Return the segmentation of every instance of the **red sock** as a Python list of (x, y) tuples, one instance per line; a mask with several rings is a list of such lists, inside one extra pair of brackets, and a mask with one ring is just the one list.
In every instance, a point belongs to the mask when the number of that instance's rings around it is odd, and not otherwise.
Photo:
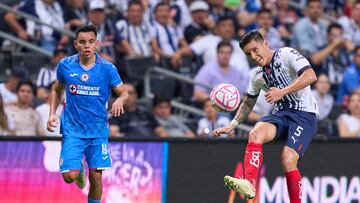
[(255, 188), (256, 186), (257, 178), (259, 173), (259, 169), (261, 168), (263, 158), (262, 149), (262, 144), (251, 142), (250, 141), (247, 145), (245, 155), (244, 161), (245, 173), (245, 178), (250, 181), (253, 185)]
[(301, 179), (301, 175), (299, 170), (297, 169), (289, 172), (287, 172), (285, 173), (287, 184), (288, 191), (290, 200), (290, 203), (301, 203), (301, 183), (302, 185)]

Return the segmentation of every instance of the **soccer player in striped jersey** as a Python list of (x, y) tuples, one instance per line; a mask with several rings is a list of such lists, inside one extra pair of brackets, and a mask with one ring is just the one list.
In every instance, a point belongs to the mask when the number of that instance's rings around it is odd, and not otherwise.
[(240, 40), (239, 45), (248, 57), (259, 66), (252, 73), (247, 95), (230, 124), (226, 127), (215, 129), (213, 133), (216, 137), (224, 133), (230, 133), (240, 123), (244, 121), (252, 110), (256, 102), (258, 96), (261, 90), (265, 91), (266, 101), (276, 106), (272, 115), (262, 117), (249, 134), (244, 161), (245, 177), (240, 179), (227, 176), (224, 177), (225, 184), (235, 191), (240, 193), (249, 199), (254, 198), (258, 173), (263, 161), (262, 145), (280, 137), (285, 138), (286, 143), (282, 151), (281, 160), (283, 170), (285, 174), (290, 200), (291, 203), (301, 203), (301, 174), (297, 167), (298, 161), (303, 155), (316, 132), (317, 126), (316, 116), (318, 112), (317, 104), (311, 93), (310, 85), (317, 80), (316, 75), (307, 59), (294, 49), (288, 47), (284, 47), (277, 50), (272, 50), (268, 47), (268, 43), (262, 36), (259, 31), (255, 30), (244, 35)]
[(91, 25), (82, 27), (76, 31), (76, 36), (73, 44), (79, 53), (65, 58), (58, 64), (57, 73), (57, 78), (50, 96), (50, 113), (47, 125), (48, 130), (52, 132), (57, 125), (55, 113), (60, 101), (64, 89), (66, 92), (66, 104), (61, 119), (60, 132), (62, 135), (62, 147), (60, 157), (60, 171), (66, 183), (71, 183), (75, 180), (78, 187), (84, 188), (86, 184), (86, 180), (83, 157), (85, 157), (89, 167), (89, 174), (90, 188), (88, 196), (88, 203), (100, 203), (102, 192), (102, 171), (111, 167), (111, 159), (108, 146), (109, 127), (107, 119), (107, 101), (110, 95), (112, 89), (119, 95), (113, 104), (110, 113), (114, 116), (120, 116), (124, 111), (124, 104), (128, 97), (128, 93), (119, 75), (115, 66), (101, 57), (95, 51), (100, 42), (97, 39), (97, 30), (95, 26)]

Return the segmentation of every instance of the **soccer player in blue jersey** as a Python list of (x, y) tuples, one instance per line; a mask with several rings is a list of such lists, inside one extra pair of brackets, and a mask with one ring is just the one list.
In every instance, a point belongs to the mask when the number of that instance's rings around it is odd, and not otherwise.
[(250, 199), (254, 197), (258, 174), (261, 167), (263, 158), (262, 145), (273, 140), (281, 137), (285, 139), (286, 143), (282, 151), (281, 160), (283, 170), (285, 174), (290, 200), (291, 203), (301, 203), (301, 175), (297, 167), (298, 160), (303, 155), (316, 132), (317, 126), (316, 114), (318, 114), (318, 110), (315, 99), (312, 96), (310, 86), (317, 78), (307, 59), (297, 51), (288, 47), (284, 47), (277, 50), (272, 50), (268, 47), (268, 43), (258, 31), (251, 31), (243, 36), (240, 41), (240, 46), (248, 57), (259, 66), (252, 74), (247, 95), (229, 126), (221, 128), (215, 129), (213, 133), (216, 137), (224, 133), (231, 133), (237, 125), (245, 120), (254, 107), (258, 96), (261, 90), (266, 92), (265, 96), (267, 101), (275, 106), (275, 110), (272, 115), (262, 117), (250, 132), (244, 160), (245, 177), (240, 179), (227, 176), (224, 177), (225, 184), (235, 191), (240, 193)]
[(102, 192), (102, 170), (107, 169), (111, 167), (111, 161), (108, 146), (109, 125), (107, 119), (107, 101), (110, 95), (112, 89), (119, 95), (113, 104), (110, 113), (116, 117), (121, 115), (124, 111), (123, 107), (128, 97), (128, 93), (125, 88), (115, 66), (98, 55), (95, 51), (100, 42), (97, 39), (97, 29), (92, 25), (81, 27), (76, 31), (76, 37), (73, 44), (79, 53), (65, 58), (58, 64), (56, 81), (50, 97), (51, 103), (49, 119), (47, 123), (47, 127), (49, 131), (53, 131), (57, 124), (55, 113), (60, 101), (64, 88), (66, 92), (66, 104), (61, 119), (60, 131), (62, 135), (62, 147), (60, 157), (60, 171), (66, 183), (71, 183), (75, 181), (79, 188), (84, 188), (86, 183), (86, 178), (83, 157), (85, 155), (89, 170), (90, 189), (88, 195), (88, 203), (100, 203)]

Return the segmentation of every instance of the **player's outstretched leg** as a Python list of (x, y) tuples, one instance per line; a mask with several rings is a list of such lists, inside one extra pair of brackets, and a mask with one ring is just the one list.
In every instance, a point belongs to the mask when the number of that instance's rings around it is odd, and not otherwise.
[(281, 159), (283, 170), (284, 170), (287, 183), (288, 192), (290, 200), (290, 203), (301, 203), (301, 185), (302, 187), (301, 176), (299, 169), (298, 171), (297, 164), (299, 159), (299, 155), (296, 151), (289, 147), (285, 146), (282, 153), (282, 161)]
[(88, 203), (100, 203), (101, 198), (102, 194), (102, 171), (100, 170), (90, 170), (89, 174), (90, 188), (88, 196)]
[(82, 160), (81, 163), (81, 167), (80, 172), (77, 178), (76, 179), (76, 183), (79, 188), (82, 189), (86, 186), (86, 176), (85, 171), (84, 160)]
[(233, 178), (229, 176), (225, 176), (224, 179), (225, 184), (231, 189), (244, 195), (246, 198), (251, 199), (255, 196), (255, 192), (256, 184), (260, 168), (261, 168), (263, 157), (262, 148), (262, 144), (270, 141), (274, 139), (276, 134), (276, 126), (270, 123), (264, 122), (260, 122), (255, 125), (253, 130), (249, 134), (249, 138), (248, 143), (246, 149), (244, 161), (245, 175), (245, 179)]

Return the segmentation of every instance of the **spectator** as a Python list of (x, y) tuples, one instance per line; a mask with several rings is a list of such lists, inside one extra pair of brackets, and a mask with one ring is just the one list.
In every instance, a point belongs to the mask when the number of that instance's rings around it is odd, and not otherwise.
[(181, 118), (179, 118), (171, 114), (171, 107), (170, 100), (164, 98), (156, 97), (155, 98), (153, 104), (153, 112), (154, 114), (156, 119), (165, 130), (169, 136), (170, 137), (184, 137), (191, 138), (195, 137), (195, 134), (182, 122)]
[[(265, 100), (265, 93), (264, 91), (260, 91), (260, 93), (258, 97), (252, 112), (249, 115), (247, 119), (247, 123), (250, 125), (255, 125), (258, 120), (264, 116), (268, 115), (272, 112), (273, 108), (273, 105), (269, 103)], [(254, 71), (256, 70), (254, 69), (253, 69)]]
[[(42, 126), (44, 127), (43, 131), (44, 131), (46, 135), (51, 136), (60, 136), (60, 127), (54, 128), (54, 132), (51, 132), (46, 129), (47, 123), (49, 117), (50, 111), (50, 103), (49, 94), (54, 83), (51, 83), (46, 89), (44, 88), (47, 92), (46, 93), (47, 97), (43, 100), (46, 101), (42, 104), (36, 107), (36, 111), (40, 114), (42, 122), (43, 122)], [(56, 117), (58, 122), (60, 123), (60, 119), (63, 111), (63, 105), (61, 101), (56, 111)]]
[(74, 31), (79, 27), (85, 25), (87, 21), (87, 12), (85, 8), (85, 0), (66, 0), (66, 4), (64, 8), (64, 17), (67, 29), (70, 30)]
[[(230, 123), (230, 119), (224, 116), (219, 115), (217, 111), (213, 108), (211, 104), (210, 99), (206, 99), (203, 103), (203, 109), (205, 113), (205, 117), (201, 118), (198, 123), (197, 134), (200, 137), (213, 137), (212, 135), (212, 131), (217, 128), (222, 127), (228, 126)], [(230, 138), (235, 136), (234, 132), (228, 135)], [(227, 135), (223, 135), (223, 136), (227, 136)]]
[(323, 120), (328, 117), (328, 116), (332, 109), (334, 104), (334, 100), (333, 95), (329, 94), (330, 86), (330, 82), (328, 76), (324, 74), (322, 74), (318, 76), (318, 80), (315, 84), (315, 88), (316, 89), (312, 90), (312, 94), (314, 97), (318, 105), (319, 111), (318, 121), (319, 120)]
[(206, 35), (211, 34), (211, 31), (215, 26), (214, 20), (209, 17), (209, 11), (208, 13), (209, 8), (208, 4), (204, 1), (197, 0), (192, 3), (189, 8), (191, 12), (192, 21), (191, 24), (186, 27), (184, 33), (185, 38), (188, 43), (191, 43)]
[(153, 49), (155, 53), (154, 52), (155, 61), (160, 61), (160, 57), (170, 57), (180, 48), (187, 47), (187, 44), (183, 36), (183, 34), (179, 27), (169, 24), (171, 18), (170, 13), (170, 5), (164, 2), (162, 2), (157, 4), (154, 11), (155, 17), (155, 21), (153, 27), (153, 31), (152, 38), (153, 36), (152, 45)]
[(37, 86), (36, 92), (36, 96), (41, 100), (45, 101), (47, 99), (48, 95), (48, 91), (47, 87), (56, 80), (56, 73), (57, 65), (60, 61), (61, 60), (67, 56), (68, 56), (68, 52), (64, 49), (56, 49), (53, 54), (51, 61), (51, 66), (49, 67), (42, 67), (39, 72), (38, 74), (36, 86)]
[(17, 101), (15, 104), (6, 106), (6, 112), (14, 121), (15, 130), (15, 134), (19, 136), (41, 136), (45, 134), (44, 129), (43, 122), (40, 115), (32, 106), (32, 101), (34, 96), (34, 92), (33, 83), (25, 81), (24, 83), (23, 81), (18, 84), (16, 89), (17, 97)]
[(16, 92), (16, 88), (19, 82), (23, 80), (27, 77), (28, 73), (28, 72), (25, 68), (21, 67), (16, 67), (12, 69), (10, 76), (5, 83), (1, 83), (0, 86), (0, 95), (2, 95), (4, 104), (7, 105), (5, 104), (15, 103), (17, 100)]
[(343, 36), (343, 31), (342, 26), (336, 23), (333, 23), (328, 26), (327, 33), (327, 38), (328, 40), (327, 45), (318, 52), (311, 54), (311, 60), (312, 64), (322, 67), (314, 70), (319, 74), (320, 72), (328, 75), (333, 88), (331, 89), (336, 90), (339, 84), (342, 80), (344, 71), (346, 67), (350, 65), (350, 55), (355, 47), (353, 43), (349, 40), (345, 39)]
[(235, 23), (235, 13), (231, 10), (227, 8), (224, 5), (224, 1), (226, 0), (211, 0), (210, 2), (209, 0), (210, 8), (210, 14), (211, 18), (215, 21), (217, 21), (223, 16), (225, 16), (230, 17)]
[[(11, 33), (11, 29), (10, 28), (6, 22), (6, 20), (7, 12), (5, 10), (1, 9), (0, 10), (0, 30), (7, 33)], [(8, 6), (12, 7), (16, 7), (18, 4), (22, 2), (22, 0), (5, 0), (1, 2)], [(4, 39), (0, 38), (0, 48), (7, 45), (7, 43), (3, 42), (3, 40)], [(16, 32), (15, 35), (17, 34)], [(11, 15), (13, 15), (12, 13)]]
[(339, 133), (340, 137), (345, 138), (351, 138), (355, 137), (360, 138), (360, 94), (357, 92), (355, 92), (350, 95), (348, 106), (349, 113), (345, 113), (340, 116), (338, 120), (338, 125)]
[(150, 33), (150, 29), (149, 24), (143, 21), (144, 9), (141, 1), (137, 0), (133, 0), (128, 4), (127, 20), (119, 20), (116, 24), (116, 28), (119, 34), (120, 39), (121, 47), (127, 55), (131, 57), (138, 56), (152, 56), (151, 38)]
[(186, 26), (190, 25), (190, 24), (192, 21), (190, 11), (190, 6), (194, 0), (176, 0), (171, 3), (171, 13), (172, 19), (176, 25), (180, 27), (181, 32), (183, 32)]
[(222, 40), (226, 40), (230, 41), (234, 49), (230, 61), (230, 65), (235, 66), (243, 75), (248, 75), (249, 67), (248, 61), (244, 53), (240, 48), (237, 41), (232, 39), (234, 35), (235, 31), (233, 19), (227, 16), (222, 16), (218, 21), (214, 30), (216, 34), (207, 35), (196, 41), (191, 44), (187, 47), (182, 48), (175, 53), (172, 59), (172, 64), (177, 67), (181, 62), (182, 56), (201, 56), (204, 63), (210, 62), (216, 58), (217, 52), (217, 46)]
[[(203, 65), (195, 77), (195, 81), (198, 82), (209, 85), (214, 86), (221, 83), (228, 83), (232, 84), (237, 87), (241, 94), (245, 94), (247, 90), (248, 82), (248, 74), (246, 75), (242, 74), (240, 71), (230, 64), (230, 60), (232, 53), (234, 49), (231, 42), (223, 40), (219, 43), (217, 47), (217, 59), (211, 62), (209, 62)], [(194, 91), (194, 100), (199, 102), (203, 101), (209, 97), (211, 90), (195, 84)]]
[(265, 8), (258, 10), (257, 17), (257, 23), (258, 29), (259, 31), (268, 42), (269, 47), (272, 49), (278, 49), (284, 46), (284, 42), (282, 41), (281, 36), (277, 29), (273, 27), (273, 23), (272, 14), (271, 10)]
[(289, 46), (291, 41), (295, 23), (298, 21), (299, 17), (296, 11), (296, 10), (293, 9), (289, 7), (289, 0), (278, 0), (277, 2), (276, 0), (277, 12), (275, 17), (274, 15), (274, 25), (277, 29), (280, 34), (286, 45), (287, 46)]
[(13, 135), (15, 134), (14, 127), (14, 123), (11, 117), (5, 112), (4, 108), (4, 104), (1, 94), (0, 96), (0, 136), (9, 135)]
[(116, 132), (116, 130), (111, 130), (115, 135), (123, 132), (126, 137), (151, 137), (155, 136), (160, 137), (168, 137), (167, 132), (160, 125), (156, 120), (152, 113), (151, 113), (144, 108), (137, 105), (138, 96), (134, 86), (130, 84), (125, 84), (129, 94), (128, 102), (125, 105), (125, 112), (123, 116), (111, 118), (108, 122), (111, 124), (111, 128), (117, 128), (122, 132)]
[(306, 56), (309, 56), (314, 53), (320, 50), (326, 43), (325, 38), (326, 40), (326, 29), (327, 25), (320, 19), (323, 13), (323, 6), (320, 0), (308, 0), (306, 9), (307, 7), (308, 16), (302, 18), (295, 24), (293, 36), (292, 47), (296, 48)]
[(343, 79), (341, 83), (337, 92), (337, 103), (340, 104), (343, 102), (345, 96), (349, 95), (352, 91), (360, 87), (360, 46), (357, 46), (354, 50), (353, 63), (348, 67), (346, 69), (344, 73)]
[[(5, 15), (5, 20), (21, 39), (29, 40), (30, 37), (35, 40), (39, 41), (39, 45), (43, 48), (51, 52), (55, 50), (58, 45), (64, 45), (68, 43), (68, 36), (63, 36), (49, 27), (44, 25), (40, 25), (30, 20), (25, 20), (25, 26), (20, 24), (17, 19), (16, 14), (10, 12)], [(34, 0), (30, 1), (24, 1), (24, 3), (20, 4), (19, 11), (21, 11), (29, 14), (40, 19), (44, 22), (58, 28), (65, 28), (65, 21), (63, 17), (63, 11), (61, 5), (55, 0)]]
[(113, 22), (109, 19), (107, 17), (105, 12), (106, 4), (103, 0), (92, 0), (89, 2), (89, 6), (88, 19), (89, 20), (88, 24), (92, 24), (96, 26), (98, 30), (97, 39), (99, 40), (100, 44), (98, 49), (98, 53), (104, 58), (112, 63), (115, 63), (116, 59), (115, 45), (116, 41), (116, 37), (117, 35), (115, 26)]
[(359, 45), (360, 47), (360, 0), (356, 0), (353, 4), (352, 6), (351, 13), (351, 18), (347, 17), (348, 16), (343, 16), (338, 19), (338, 23), (341, 24), (344, 29), (345, 37), (350, 40), (356, 45)]

